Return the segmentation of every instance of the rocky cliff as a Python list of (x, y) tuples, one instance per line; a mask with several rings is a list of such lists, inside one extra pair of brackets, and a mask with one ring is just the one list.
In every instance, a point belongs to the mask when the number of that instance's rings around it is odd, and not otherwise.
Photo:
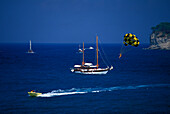
[(150, 47), (147, 49), (163, 49), (170, 50), (170, 23), (166, 22), (162, 22), (164, 23), (161, 23), (155, 27), (152, 27), (153, 32), (152, 33), (150, 37)]

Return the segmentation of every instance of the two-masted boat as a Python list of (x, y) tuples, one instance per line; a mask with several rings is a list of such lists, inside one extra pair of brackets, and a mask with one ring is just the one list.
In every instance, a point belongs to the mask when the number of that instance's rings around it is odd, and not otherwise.
[(83, 44), (83, 51), (82, 49), (83, 53), (83, 57), (82, 64), (80, 65), (74, 65), (74, 68), (71, 69), (72, 72), (83, 74), (106, 74), (108, 71), (113, 69), (113, 66), (109, 67), (108, 65), (107, 68), (99, 68), (98, 59), (98, 49), (99, 51), (98, 46), (98, 36), (96, 36), (96, 49), (97, 61), (96, 59), (97, 64), (95, 65), (94, 65), (91, 63), (85, 63), (84, 60), (84, 41)]
[(34, 53), (31, 47), (31, 39), (30, 42), (30, 50), (29, 48), (28, 53)]

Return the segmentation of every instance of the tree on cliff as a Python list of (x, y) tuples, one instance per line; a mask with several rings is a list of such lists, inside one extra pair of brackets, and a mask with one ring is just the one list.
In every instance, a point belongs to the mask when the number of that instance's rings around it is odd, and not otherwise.
[(169, 34), (170, 34), (170, 23), (168, 22), (162, 22), (159, 24), (155, 26), (157, 27), (155, 27), (150, 28), (154, 31), (152, 32), (163, 32)]
[(151, 28), (153, 31), (150, 37), (150, 44), (151, 44), (149, 48), (147, 49), (163, 49), (170, 50), (170, 23), (168, 22), (163, 22), (159, 24), (154, 27)]

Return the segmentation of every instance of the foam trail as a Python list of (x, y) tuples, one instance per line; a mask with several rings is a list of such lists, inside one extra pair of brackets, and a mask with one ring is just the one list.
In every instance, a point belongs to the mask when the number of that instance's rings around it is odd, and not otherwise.
[(134, 89), (143, 88), (148, 88), (163, 87), (170, 87), (170, 84), (153, 84), (149, 85), (145, 85), (131, 86), (118, 86), (106, 88), (74, 88), (66, 90), (60, 90), (62, 89), (56, 90), (51, 91), (53, 92), (43, 93), (44, 94), (37, 96), (40, 97), (50, 97), (59, 96), (68, 95), (81, 94), (92, 93), (105, 92), (109, 91), (122, 90)]

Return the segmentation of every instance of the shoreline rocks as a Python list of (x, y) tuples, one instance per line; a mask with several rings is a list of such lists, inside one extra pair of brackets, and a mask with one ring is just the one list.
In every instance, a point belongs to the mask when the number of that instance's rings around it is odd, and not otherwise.
[(170, 50), (170, 23), (164, 22), (165, 23), (161, 23), (155, 27), (152, 27), (153, 32), (152, 33), (150, 37), (150, 46), (147, 48), (145, 49), (157, 49)]

